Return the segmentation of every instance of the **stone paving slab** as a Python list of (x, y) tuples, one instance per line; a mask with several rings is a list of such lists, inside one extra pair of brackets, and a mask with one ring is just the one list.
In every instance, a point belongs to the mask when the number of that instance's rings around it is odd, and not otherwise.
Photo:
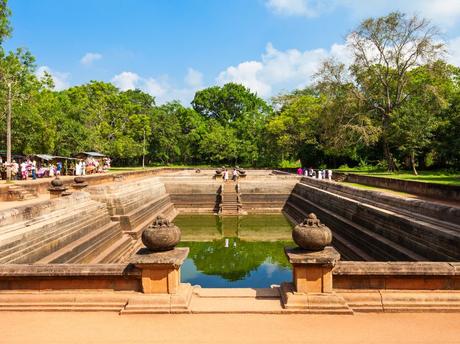
[(197, 288), (194, 290), (194, 294), (200, 297), (213, 298), (226, 298), (230, 297), (247, 298), (279, 298), (280, 296), (279, 287), (274, 287), (272, 288), (231, 288), (226, 289), (222, 288)]

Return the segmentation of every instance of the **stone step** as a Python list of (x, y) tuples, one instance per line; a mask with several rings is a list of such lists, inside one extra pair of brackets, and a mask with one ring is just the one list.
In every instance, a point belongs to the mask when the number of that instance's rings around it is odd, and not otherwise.
[(81, 260), (95, 249), (109, 240), (118, 235), (121, 235), (121, 231), (118, 223), (114, 222), (111, 222), (103, 227), (89, 233), (45, 257), (35, 263), (44, 264), (74, 262), (77, 260)]
[[(370, 261), (374, 260), (373, 257), (351, 242), (338, 233), (334, 231), (332, 245), (340, 252), (342, 260), (357, 261)], [(283, 211), (284, 215), (289, 218), (292, 223), (297, 223), (301, 222), (305, 217), (305, 213), (298, 211), (298, 215), (294, 217), (289, 213)]]
[(304, 198), (309, 200), (312, 206), (318, 206), (324, 209), (328, 209), (330, 213), (334, 213), (341, 216), (349, 221), (366, 228), (372, 232), (400, 245), (408, 248), (415, 253), (421, 256), (430, 258), (430, 260), (441, 261), (445, 260), (449, 261), (456, 260), (459, 256), (458, 245), (460, 245), (460, 233), (444, 228), (434, 226), (430, 224), (405, 215), (364, 203), (308, 185), (302, 184), (298, 184), (295, 189), (293, 195), (300, 195), (305, 194)]
[(58, 223), (49, 231), (38, 233), (35, 237), (22, 240), (9, 249), (2, 252), (1, 263), (7, 262), (12, 263), (31, 263), (51, 252), (88, 233), (94, 229), (109, 223), (108, 215), (103, 213), (101, 214), (93, 214), (93, 218), (85, 218), (76, 225), (75, 220), (64, 225)]
[(37, 193), (33, 190), (28, 189), (21, 185), (12, 185), (8, 187), (8, 198), (11, 202), (15, 200), (19, 201), (37, 198), (38, 197)]
[(307, 178), (302, 178), (301, 184), (310, 185), (352, 199), (376, 206), (380, 208), (390, 210), (394, 212), (404, 214), (413, 218), (417, 218), (425, 222), (428, 222), (441, 227), (449, 228), (453, 230), (460, 231), (460, 207), (455, 207), (415, 198), (409, 197), (391, 195), (380, 191), (358, 189), (358, 188), (344, 184), (318, 181)]
[(125, 234), (115, 242), (107, 248), (99, 253), (99, 254), (92, 258), (89, 264), (112, 263), (117, 262), (119, 258), (123, 256), (127, 251), (134, 246), (135, 242), (130, 236)]
[[(59, 219), (61, 220), (67, 218), (72, 220), (75, 217), (79, 217), (83, 218), (87, 217), (91, 217), (91, 215), (99, 210), (107, 211), (107, 207), (101, 203), (92, 201), (88, 199), (79, 203), (71, 205), (72, 212), (69, 212), (69, 207), (57, 208), (52, 211), (28, 220), (12, 223), (2, 227), (0, 231), (0, 242), (4, 244), (9, 241), (10, 238), (18, 235), (23, 236), (37, 228), (44, 228), (47, 226), (52, 225), (54, 219)], [(66, 202), (64, 206), (68, 205)]]
[(190, 309), (192, 313), (202, 313), (217, 314), (222, 313), (226, 314), (235, 313), (249, 313), (256, 314), (263, 313), (278, 314), (283, 313), (283, 308), (280, 299), (274, 299), (239, 297), (206, 298), (193, 297), (190, 304)]
[[(335, 213), (329, 211), (321, 207), (298, 195), (293, 194), (292, 197), (300, 199), (314, 209), (320, 219), (324, 219), (324, 222), (332, 222), (336, 225), (330, 227), (333, 227), (334, 233), (337, 232), (349, 241), (361, 243), (359, 246), (366, 249), (367, 253), (375, 259), (380, 259), (384, 260), (391, 257), (395, 260), (399, 260), (422, 261), (427, 259), (404, 247), (349, 220)], [(288, 201), (289, 205), (294, 208), (299, 212), (304, 214), (304, 219), (307, 215), (307, 212), (302, 211), (291, 202), (293, 201)]]

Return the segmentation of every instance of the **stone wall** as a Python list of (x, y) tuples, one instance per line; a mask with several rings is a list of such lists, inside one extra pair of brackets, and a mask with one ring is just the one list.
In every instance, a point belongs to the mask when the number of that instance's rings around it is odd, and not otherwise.
[(78, 192), (66, 197), (35, 203), (31, 206), (24, 206), (11, 209), (0, 212), (1, 225), (0, 238), (0, 263), (43, 263), (86, 263), (113, 262), (127, 254), (132, 246), (130, 238), (123, 236), (119, 223), (112, 221), (105, 204), (92, 200), (87, 193)]
[(386, 204), (379, 205), (374, 199), (373, 203), (360, 199), (356, 199), (349, 195), (343, 195), (320, 188), (316, 186), (299, 183), (295, 187), (284, 209), (285, 213), (295, 222), (299, 222), (304, 219), (309, 212), (315, 212), (321, 220), (329, 226), (334, 233), (333, 245), (342, 253), (345, 260), (389, 261), (421, 261), (425, 260), (438, 261), (454, 261), (460, 259), (460, 229), (457, 224), (432, 218), (429, 220), (421, 214), (411, 213), (410, 207), (401, 212), (397, 211), (402, 205), (389, 210)]
[(213, 179), (211, 175), (198, 175), (196, 176), (167, 176), (161, 177), (161, 181), (165, 184), (166, 192), (171, 196), (171, 201), (176, 209), (181, 212), (190, 213), (218, 213), (220, 200), (219, 195), (222, 182), (220, 179)]
[[(193, 213), (214, 213), (218, 212), (220, 200), (219, 196), (222, 184), (222, 180), (213, 178), (208, 173), (203, 175), (187, 176), (166, 176), (160, 177), (166, 188), (166, 192), (170, 195), (172, 202), (179, 212)], [(269, 171), (254, 171), (253, 175), (251, 170), (246, 178), (241, 178), (238, 182), (240, 186), (241, 200), (244, 210), (248, 212), (258, 213), (269, 212), (280, 212), (299, 178), (290, 176), (269, 176)]]
[(361, 289), (368, 290), (376, 289), (383, 290), (460, 290), (460, 263), (436, 262), (346, 262), (342, 261), (337, 263), (333, 270), (333, 283), (334, 289), (357, 290)]
[(437, 202), (432, 202), (415, 198), (401, 197), (383, 192), (372, 190), (367, 190), (347, 185), (340, 183), (324, 181), (305, 177), (302, 182), (330, 192), (338, 194), (358, 200), (393, 211), (404, 212), (409, 215), (417, 214), (419, 216), (423, 216), (428, 221), (432, 218), (457, 224), (460, 224), (460, 203), (458, 207)]
[(460, 201), (460, 186), (438, 184), (396, 179), (362, 175), (347, 173), (341, 174), (343, 173), (334, 172), (335, 175), (341, 175), (345, 176), (345, 181), (352, 183), (355, 183), (384, 188), (397, 191), (406, 192), (412, 194), (435, 198), (441, 200)]
[[(19, 264), (12, 264), (0, 265), (0, 291), (11, 290), (86, 290), (141, 291), (141, 271), (130, 264), (102, 264), (92, 265), (70, 264), (29, 265)], [(344, 291), (379, 290), (407, 291), (412, 290), (424, 291), (435, 290), (460, 290), (460, 263), (433, 262), (350, 262), (339, 261), (333, 270), (333, 286), (335, 291), (340, 292)]]
[(164, 185), (159, 178), (155, 177), (149, 178), (116, 182), (109, 184), (90, 186), (85, 190), (91, 194), (92, 199), (105, 203), (111, 216), (112, 220), (119, 221), (124, 232), (129, 234), (135, 239), (139, 238), (143, 230), (154, 221), (157, 216), (161, 214), (166, 217), (172, 219), (175, 215), (175, 210), (173, 205)]
[(243, 209), (248, 212), (256, 213), (265, 212), (280, 212), (284, 206), (298, 180), (297, 178), (284, 178), (281, 176), (277, 177), (265, 177), (254, 180), (240, 180), (241, 199), (243, 204)]

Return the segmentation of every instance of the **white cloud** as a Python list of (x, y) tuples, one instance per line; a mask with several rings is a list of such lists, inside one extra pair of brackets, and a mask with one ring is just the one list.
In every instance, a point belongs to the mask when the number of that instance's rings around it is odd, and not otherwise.
[(368, 16), (373, 16), (384, 15), (391, 11), (397, 10), (411, 14), (416, 13), (424, 17), (430, 18), (434, 22), (442, 27), (451, 26), (460, 20), (460, 0), (406, 0), (402, 1), (374, 0), (273, 0), (266, 0), (266, 6), (274, 12), (281, 15), (296, 16), (313, 17), (334, 9), (349, 9), (352, 16), (360, 18)]
[(137, 85), (140, 78), (141, 80), (140, 76), (135, 73), (131, 72), (127, 72), (126, 71), (114, 76), (111, 81), (116, 86), (121, 90), (124, 91), (131, 89), (135, 89), (139, 87)]
[(228, 67), (225, 71), (221, 72), (217, 78), (217, 82), (220, 84), (224, 84), (229, 82), (233, 82), (242, 84), (258, 94), (263, 97), (271, 95), (271, 86), (266, 82), (262, 80), (260, 73), (264, 68), (264, 66), (261, 62), (253, 61), (241, 62), (237, 67), (232, 66)]
[(201, 87), (203, 80), (203, 74), (200, 72), (192, 68), (188, 68), (187, 74), (186, 75), (184, 79), (185, 83), (189, 86), (193, 88), (194, 87)]
[(460, 37), (457, 37), (447, 42), (447, 47), (448, 53), (447, 58), (448, 62), (456, 66), (460, 66)]
[(100, 53), (96, 53), (88, 52), (80, 59), (80, 63), (87, 66), (91, 65), (93, 62), (98, 60), (102, 59), (102, 55)]
[(112, 83), (123, 91), (131, 89), (139, 89), (155, 97), (156, 103), (161, 104), (174, 100), (178, 100), (185, 105), (189, 104), (193, 98), (196, 91), (202, 87), (201, 82), (202, 74), (194, 70), (191, 77), (190, 68), (184, 79), (186, 81), (187, 87), (179, 88), (172, 86), (168, 76), (161, 76), (157, 78), (149, 77), (143, 77), (133, 72), (125, 71), (117, 75), (112, 78)]
[(308, 50), (303, 52), (296, 49), (290, 49), (285, 51), (277, 50), (271, 43), (267, 43), (266, 51), (262, 54), (260, 61), (251, 61), (243, 62), (235, 66), (231, 66), (219, 74), (216, 80), (220, 85), (229, 82), (234, 82), (242, 84), (249, 88), (260, 96), (265, 97), (269, 97), (283, 90), (290, 90), (294, 88), (303, 87), (312, 82), (312, 77), (317, 71), (322, 61), (327, 58), (333, 56), (341, 59), (346, 62), (351, 60), (351, 56), (345, 45), (335, 44), (329, 50), (321, 49)]
[(291, 15), (298, 16), (313, 17), (319, 14), (319, 9), (314, 6), (311, 1), (307, 0), (267, 0), (266, 5), (276, 13), (281, 15), (285, 15), (289, 16)]
[(70, 74), (56, 71), (47, 66), (41, 66), (36, 69), (35, 75), (40, 79), (42, 79), (45, 75), (45, 73), (49, 74), (52, 78), (54, 83), (54, 89), (58, 91), (65, 89), (69, 87), (68, 79)]
[(147, 78), (149, 79), (144, 79), (142, 80), (140, 88), (145, 90), (145, 91), (151, 95), (156, 97), (159, 98), (163, 97), (166, 93), (168, 88), (167, 84), (163, 83), (160, 82), (153, 78)]

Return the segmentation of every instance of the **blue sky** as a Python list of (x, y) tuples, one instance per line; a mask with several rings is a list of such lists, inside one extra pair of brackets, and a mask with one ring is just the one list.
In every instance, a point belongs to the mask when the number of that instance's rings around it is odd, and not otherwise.
[(331, 55), (346, 59), (345, 44), (346, 34), (368, 16), (384, 15), (393, 10), (419, 14), (429, 18), (442, 30), (442, 38), (449, 46), (449, 62), (460, 65), (460, 0), (403, 0), (399, 1), (369, 0), (154, 0), (9, 0), (12, 11), (13, 36), (6, 44), (7, 49), (27, 46), (37, 58), (37, 74), (47, 71), (53, 75), (57, 90), (94, 80), (110, 81), (122, 89), (140, 88), (155, 96), (159, 104), (176, 98), (188, 105), (196, 90), (212, 85), (233, 81), (244, 84), (265, 98), (308, 84), (320, 61)]

